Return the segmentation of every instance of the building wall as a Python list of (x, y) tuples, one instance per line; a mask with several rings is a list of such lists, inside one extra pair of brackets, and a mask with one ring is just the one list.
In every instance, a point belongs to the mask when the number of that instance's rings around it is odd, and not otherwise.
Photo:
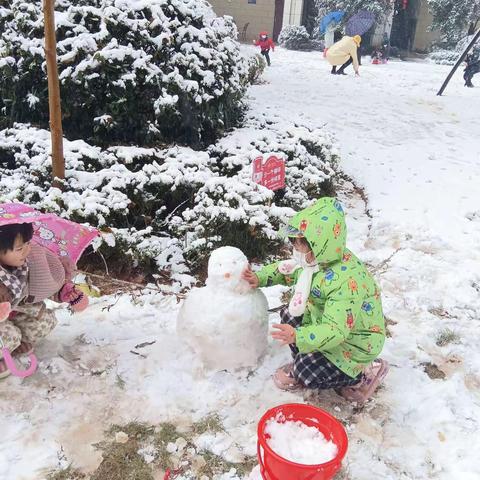
[[(430, 50), (432, 43), (440, 37), (440, 33), (437, 31), (430, 31), (430, 27), (434, 19), (428, 9), (427, 0), (418, 0), (415, 13), (416, 22), (415, 33), (412, 45), (412, 50), (420, 52), (425, 52)], [(393, 17), (393, 13), (392, 11), (388, 18), (384, 19), (384, 22), (378, 24), (372, 39), (372, 46), (380, 46), (383, 41), (383, 35), (385, 31), (389, 37), (392, 31)]]
[(418, 15), (417, 24), (413, 46), (413, 50), (421, 52), (429, 51), (432, 43), (440, 38), (440, 33), (437, 31), (431, 31), (429, 30), (433, 20), (433, 15), (429, 12), (426, 0), (422, 0), (420, 4), (419, 14)]
[(249, 23), (246, 34), (246, 40), (250, 42), (258, 37), (259, 32), (265, 30), (272, 34), (274, 24), (275, 0), (256, 0), (256, 3), (249, 3), (249, 0), (208, 0), (217, 15), (221, 16), (226, 15), (232, 15), (240, 35), (246, 23)]

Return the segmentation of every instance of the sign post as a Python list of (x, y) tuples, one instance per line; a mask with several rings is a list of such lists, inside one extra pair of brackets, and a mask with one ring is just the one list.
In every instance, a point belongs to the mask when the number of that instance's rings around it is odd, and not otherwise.
[(257, 157), (253, 163), (253, 171), (252, 178), (254, 182), (267, 188), (273, 191), (284, 189), (286, 185), (285, 180), (286, 175), (285, 170), (285, 160), (272, 155), (264, 162), (262, 157)]

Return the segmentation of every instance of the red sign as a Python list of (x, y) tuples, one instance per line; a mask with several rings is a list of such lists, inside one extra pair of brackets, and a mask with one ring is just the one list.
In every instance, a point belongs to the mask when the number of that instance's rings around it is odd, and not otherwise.
[(253, 163), (253, 173), (252, 177), (254, 182), (263, 186), (273, 191), (285, 188), (285, 160), (278, 158), (274, 156), (270, 156), (264, 163), (263, 157), (257, 157)]

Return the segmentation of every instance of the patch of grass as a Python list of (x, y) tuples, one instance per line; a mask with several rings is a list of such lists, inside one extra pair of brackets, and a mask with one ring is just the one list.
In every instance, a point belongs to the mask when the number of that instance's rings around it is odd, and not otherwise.
[(427, 311), (432, 314), (438, 317), (443, 318), (447, 318), (449, 319), (454, 318), (449, 312), (440, 307), (433, 307), (435, 308), (431, 308)]
[(390, 338), (392, 337), (392, 333), (390, 328), (389, 327), (394, 325), (398, 325), (396, 324), (399, 323), (385, 316), (386, 337)]
[(171, 442), (175, 442), (181, 435), (177, 430), (176, 426), (171, 423), (166, 422), (160, 424), (157, 428), (155, 434), (155, 443), (163, 443), (167, 444)]
[(221, 474), (229, 471), (232, 467), (235, 468), (237, 467), (233, 464), (228, 462), (220, 456), (208, 451), (204, 451), (199, 454), (205, 459), (206, 463), (197, 473), (200, 478), (203, 474), (210, 478), (216, 474)]
[(425, 362), (420, 364), (424, 369), (425, 373), (429, 376), (430, 379), (434, 379), (434, 380), (438, 379), (443, 380), (446, 378), (446, 374), (441, 370), (439, 369), (437, 365), (433, 364), (430, 362)]
[(200, 435), (207, 432), (216, 433), (225, 431), (223, 425), (221, 418), (217, 413), (213, 413), (194, 423), (192, 427), (192, 433), (195, 435)]
[(126, 383), (124, 379), (119, 375), (117, 374), (116, 376), (115, 385), (122, 390), (125, 390)]
[(447, 328), (439, 332), (436, 339), (436, 345), (439, 346), (445, 346), (452, 343), (456, 344), (460, 343), (461, 338), (460, 337), (457, 333), (452, 330)]
[(127, 434), (130, 439), (134, 439), (138, 441), (145, 440), (153, 435), (155, 431), (154, 427), (150, 425), (141, 422), (133, 421), (125, 425), (112, 425), (106, 433), (110, 436), (115, 436), (115, 434), (119, 432), (123, 432)]
[(142, 456), (137, 453), (140, 447), (139, 441), (130, 438), (126, 443), (122, 444), (113, 442), (109, 443), (105, 442), (95, 445), (98, 448), (102, 450), (103, 459), (96, 471), (91, 475), (90, 480), (118, 480), (122, 479), (129, 480), (154, 480), (152, 468), (147, 464)]
[[(166, 422), (156, 426), (134, 421), (124, 425), (112, 425), (105, 433), (106, 437), (103, 441), (93, 446), (102, 453), (102, 461), (96, 470), (88, 476), (71, 467), (53, 472), (46, 479), (48, 480), (153, 480), (159, 469), (163, 471), (170, 469), (174, 470), (181, 465), (185, 475), (195, 475), (191, 478), (200, 478), (204, 475), (211, 479), (214, 475), (227, 473), (234, 468), (239, 477), (247, 476), (257, 463), (257, 458), (253, 456), (247, 456), (239, 463), (229, 462), (220, 456), (208, 451), (195, 452), (194, 438), (207, 432), (216, 433), (225, 431), (220, 415), (213, 413), (192, 424), (188, 432), (179, 432), (174, 424)], [(167, 446), (171, 443), (176, 443), (180, 436), (187, 441), (186, 448), (175, 453), (167, 452)], [(147, 446), (153, 446), (155, 458), (151, 463), (147, 463), (143, 455), (138, 452)], [(116, 441), (116, 435), (121, 431), (128, 436), (123, 443)], [(198, 471), (194, 465), (196, 457), (202, 457), (204, 461)], [(193, 467), (195, 471), (189, 470)]]
[(200, 478), (203, 474), (210, 478), (215, 475), (229, 472), (233, 467), (239, 476), (244, 476), (250, 473), (251, 471), (258, 462), (257, 457), (245, 457), (244, 461), (240, 463), (234, 463), (227, 461), (222, 457), (206, 450), (198, 454), (202, 456), (206, 463), (197, 473)]
[[(155, 432), (154, 427), (140, 422), (133, 421), (125, 425), (112, 425), (107, 432), (109, 439), (93, 446), (102, 451), (102, 460), (96, 471), (91, 475), (90, 480), (118, 480), (122, 479), (135, 480), (154, 480), (152, 467), (148, 465), (138, 451), (148, 439), (152, 438)], [(128, 440), (124, 443), (119, 443), (115, 441), (115, 435), (120, 432), (123, 432), (128, 435)]]
[(185, 435), (181, 435), (177, 430), (176, 426), (170, 423), (166, 422), (159, 425), (156, 430), (154, 438), (154, 444), (156, 449), (158, 453), (158, 457), (155, 462), (163, 469), (173, 468), (174, 466), (171, 458), (171, 454), (167, 450), (167, 446), (169, 443), (173, 443), (181, 436), (185, 437)]
[(246, 456), (242, 462), (238, 464), (232, 464), (239, 474), (239, 475), (244, 476), (250, 473), (253, 469), (258, 463), (258, 458), (255, 456)]
[(55, 471), (50, 472), (47, 476), (47, 480), (86, 480), (87, 476), (77, 469), (72, 467), (72, 465), (67, 466), (69, 467)]

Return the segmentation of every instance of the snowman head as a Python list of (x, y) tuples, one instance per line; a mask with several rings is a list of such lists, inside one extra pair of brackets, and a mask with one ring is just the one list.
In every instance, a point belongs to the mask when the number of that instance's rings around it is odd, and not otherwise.
[(248, 260), (241, 250), (237, 248), (226, 246), (217, 249), (213, 251), (210, 257), (208, 265), (208, 275), (207, 286), (243, 293), (249, 291), (249, 287), (246, 281), (242, 280), (241, 274), (248, 264)]

